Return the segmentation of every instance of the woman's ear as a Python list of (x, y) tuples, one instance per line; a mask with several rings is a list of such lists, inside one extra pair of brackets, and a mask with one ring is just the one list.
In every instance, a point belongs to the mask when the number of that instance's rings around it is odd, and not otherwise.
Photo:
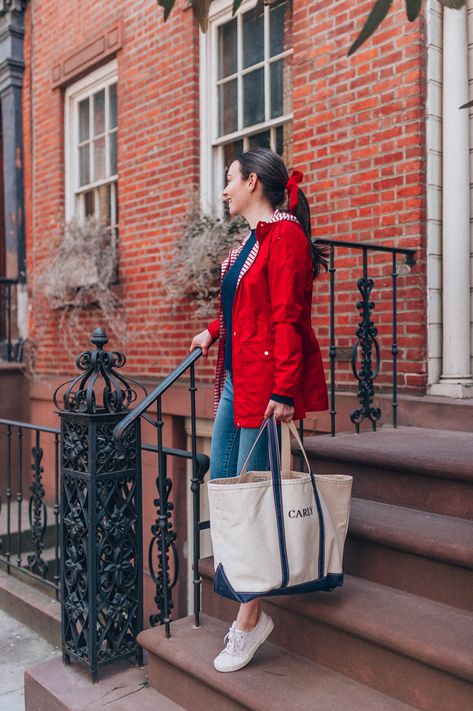
[(257, 181), (257, 174), (253, 172), (249, 174), (248, 181), (248, 188), (251, 193), (254, 189), (255, 189)]

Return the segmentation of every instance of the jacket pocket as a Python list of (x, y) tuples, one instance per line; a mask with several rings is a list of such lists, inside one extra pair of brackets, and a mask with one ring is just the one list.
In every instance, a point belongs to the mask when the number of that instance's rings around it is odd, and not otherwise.
[(261, 342), (247, 342), (241, 344), (241, 357), (243, 363), (261, 362), (261, 363), (273, 361), (273, 344), (269, 345)]

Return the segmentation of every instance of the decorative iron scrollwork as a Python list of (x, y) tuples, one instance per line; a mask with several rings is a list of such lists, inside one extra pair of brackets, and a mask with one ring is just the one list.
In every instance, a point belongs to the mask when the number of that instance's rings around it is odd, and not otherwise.
[[(117, 351), (109, 352), (103, 350), (108, 341), (105, 331), (100, 328), (96, 328), (90, 341), (96, 346), (96, 351), (84, 351), (76, 358), (76, 365), (81, 370), (82, 374), (68, 381), (57, 388), (54, 394), (54, 402), (58, 410), (62, 411), (93, 414), (99, 412), (117, 413), (128, 409), (131, 404), (136, 400), (137, 394), (128, 383), (115, 369), (125, 366), (126, 360), (125, 356)], [(103, 382), (101, 397), (101, 402), (98, 403), (95, 387), (99, 377)], [(62, 397), (62, 404), (59, 403), (59, 391), (68, 386)], [(143, 390), (146, 396), (146, 390), (138, 383), (130, 379), (129, 380)]]
[(136, 430), (133, 428), (128, 429), (125, 434), (120, 443), (120, 449), (113, 437), (113, 431), (116, 423), (108, 423), (103, 425), (99, 425), (97, 429), (97, 474), (122, 471), (136, 467), (137, 446), (136, 435)]
[(88, 458), (89, 454), (88, 437), (88, 428), (87, 424), (69, 421), (64, 423), (62, 442), (63, 458), (63, 466), (68, 469), (84, 473), (88, 471)]
[(63, 625), (64, 645), (65, 652), (72, 652), (80, 658), (87, 659), (88, 655), (89, 617), (88, 610), (89, 586), (92, 582), (88, 575), (87, 541), (88, 531), (87, 515), (89, 488), (87, 480), (70, 475), (64, 475), (62, 482), (62, 500), (64, 540), (63, 551), (63, 574), (62, 601), (64, 609)]
[(136, 480), (124, 477), (98, 481), (96, 504), (97, 529), (97, 652), (99, 661), (129, 653), (136, 648), (135, 633), (138, 604), (136, 593), (138, 576), (142, 574), (136, 563), (138, 556), (137, 517), (135, 505), (136, 495)]
[[(150, 625), (155, 626), (166, 622), (174, 605), (172, 598), (172, 590), (177, 583), (179, 572), (179, 562), (177, 548), (175, 542), (177, 533), (172, 530), (171, 515), (175, 505), (168, 500), (172, 489), (172, 480), (165, 476), (163, 484), (163, 498), (156, 498), (153, 502), (157, 509), (157, 517), (155, 523), (151, 528), (152, 538), (149, 545), (148, 556), (149, 569), (151, 577), (156, 587), (155, 601), (158, 611), (150, 616)], [(170, 581), (169, 566), (169, 552), (172, 552), (174, 573), (172, 581)], [(155, 547), (157, 551), (158, 570), (156, 571), (154, 556)], [(159, 493), (159, 475), (156, 480), (156, 485)]]
[[(380, 366), (380, 353), (377, 338), (377, 330), (371, 316), (376, 304), (370, 298), (374, 284), (373, 280), (365, 276), (356, 282), (363, 299), (356, 304), (362, 318), (356, 333), (357, 338), (352, 350), (351, 363), (353, 373), (358, 382), (357, 396), (362, 406), (354, 410), (350, 416), (358, 431), (361, 423), (367, 418), (372, 422), (373, 429), (377, 428), (375, 423), (382, 417), (380, 408), (372, 406), (374, 395), (374, 382), (379, 372)], [(358, 371), (357, 367), (357, 354), (361, 346), (361, 364)], [(375, 366), (373, 371), (373, 348), (375, 355)]]
[(41, 464), (43, 454), (43, 450), (37, 441), (36, 445), (32, 448), (33, 462), (31, 466), (33, 473), (33, 481), (30, 487), (31, 495), (29, 502), (29, 520), (31, 529), (33, 553), (29, 554), (27, 558), (27, 566), (31, 571), (40, 574), (44, 579), (48, 570), (48, 563), (43, 559), (44, 541), (44, 536), (47, 526), (47, 511), (44, 502), (45, 491), (42, 481), (42, 476), (44, 469)]

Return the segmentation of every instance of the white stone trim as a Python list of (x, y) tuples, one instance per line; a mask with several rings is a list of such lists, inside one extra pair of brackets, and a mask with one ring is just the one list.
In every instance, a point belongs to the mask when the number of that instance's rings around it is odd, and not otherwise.
[(427, 64), (426, 71), (427, 92), (426, 101), (426, 194), (427, 209), (426, 228), (427, 312), (427, 351), (428, 385), (439, 382), (442, 369), (442, 237), (441, 229), (442, 223), (442, 55), (443, 47), (442, 10), (437, 0), (428, 0), (425, 11), (426, 23)]
[[(461, 398), (473, 396), (473, 380), (471, 375), (472, 349), (472, 322), (471, 227), (471, 121), (465, 111), (460, 111), (458, 107), (469, 99), (468, 60), (471, 64), (467, 27), (467, 8), (457, 11), (446, 8), (442, 11), (436, 0), (429, 0), (426, 10), (427, 26), (427, 95), (426, 118), (427, 184), (427, 322), (428, 344), (428, 381), (430, 394)], [(468, 22), (471, 28), (471, 0), (468, 9)]]

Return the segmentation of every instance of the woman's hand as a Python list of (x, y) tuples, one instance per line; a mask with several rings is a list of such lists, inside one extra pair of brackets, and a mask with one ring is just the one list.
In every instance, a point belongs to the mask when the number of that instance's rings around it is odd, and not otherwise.
[(294, 407), (289, 405), (274, 401), (270, 399), (263, 417), (268, 418), (274, 414), (276, 420), (286, 423), (290, 422), (293, 418), (294, 411)]
[(214, 341), (208, 329), (206, 329), (195, 336), (192, 340), (190, 347), (190, 352), (199, 347), (202, 349), (203, 357), (207, 358), (208, 353), (208, 349)]

